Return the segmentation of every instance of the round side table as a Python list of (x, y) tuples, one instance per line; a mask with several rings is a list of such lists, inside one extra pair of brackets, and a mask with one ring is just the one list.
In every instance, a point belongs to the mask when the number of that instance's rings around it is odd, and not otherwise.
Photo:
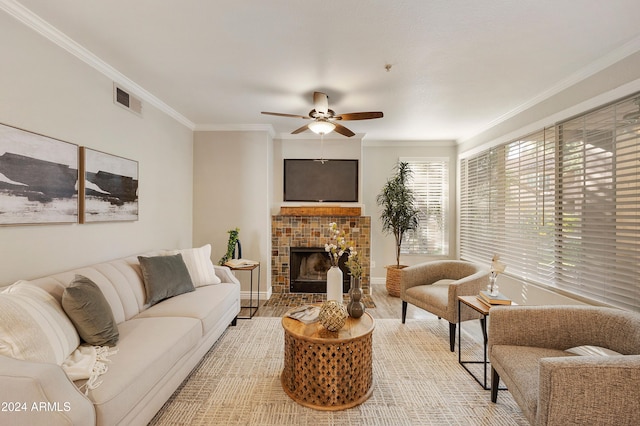
[(356, 319), (348, 317), (343, 328), (336, 332), (331, 332), (323, 328), (319, 322), (306, 324), (286, 316), (281, 320), (284, 330), (284, 368), (281, 375), (281, 381), (284, 391), (297, 403), (318, 410), (341, 410), (353, 407), (367, 400), (372, 392), (373, 377), (372, 372), (372, 333), (374, 329), (374, 320), (366, 311), (361, 318)]

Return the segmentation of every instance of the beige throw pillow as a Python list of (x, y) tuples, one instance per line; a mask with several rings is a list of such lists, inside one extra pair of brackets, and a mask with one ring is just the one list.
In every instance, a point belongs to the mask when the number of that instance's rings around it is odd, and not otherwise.
[(174, 254), (180, 253), (188, 270), (193, 283), (195, 287), (221, 283), (220, 278), (215, 274), (215, 270), (211, 258), (211, 245), (207, 243), (207, 245), (197, 248), (184, 249), (175, 251)]

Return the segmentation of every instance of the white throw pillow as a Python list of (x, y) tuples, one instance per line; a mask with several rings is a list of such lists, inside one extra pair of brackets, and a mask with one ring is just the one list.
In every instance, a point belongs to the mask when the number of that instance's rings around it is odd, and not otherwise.
[(580, 346), (568, 349), (565, 351), (576, 355), (587, 356), (617, 356), (622, 354), (617, 352), (603, 347), (588, 345), (583, 345), (585, 346)]
[(0, 354), (17, 359), (32, 361), (52, 363), (59, 365), (77, 348), (80, 343), (78, 333), (56, 299), (44, 290), (25, 281), (19, 281), (0, 293)]
[(208, 244), (199, 248), (184, 249), (175, 251), (174, 253), (180, 253), (191, 277), (193, 283), (195, 287), (213, 284), (217, 284), (222, 283), (220, 279), (215, 273), (214, 267), (210, 257), (211, 255), (211, 245)]

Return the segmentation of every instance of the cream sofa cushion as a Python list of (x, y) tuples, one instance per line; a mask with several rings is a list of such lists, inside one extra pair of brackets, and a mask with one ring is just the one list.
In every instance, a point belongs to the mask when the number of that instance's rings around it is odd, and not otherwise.
[(146, 396), (147, 392), (165, 379), (165, 375), (187, 354), (197, 345), (202, 336), (200, 322), (192, 318), (160, 317), (156, 318), (134, 319), (119, 324), (120, 338), (118, 345), (118, 353), (110, 356), (109, 370), (100, 378), (103, 382), (101, 386), (89, 392), (89, 396), (94, 403), (96, 410), (97, 424), (119, 424), (124, 416)]
[(136, 318), (171, 317), (185, 317), (197, 319), (202, 323), (202, 333), (207, 334), (219, 323), (221, 315), (226, 312), (238, 303), (238, 284), (221, 283), (220, 285), (198, 287), (195, 292), (186, 293), (166, 300), (159, 304), (153, 306), (140, 313)]

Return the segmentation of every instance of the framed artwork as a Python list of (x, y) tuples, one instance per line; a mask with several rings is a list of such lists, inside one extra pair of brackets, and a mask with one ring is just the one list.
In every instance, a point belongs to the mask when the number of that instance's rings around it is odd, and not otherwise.
[(133, 221), (138, 220), (138, 162), (84, 147), (80, 147), (80, 151), (82, 180), (79, 191), (83, 194), (80, 204), (80, 223), (120, 221)]
[(78, 193), (78, 146), (73, 144), (6, 125), (0, 123), (0, 225), (71, 223), (77, 223), (79, 210)]

